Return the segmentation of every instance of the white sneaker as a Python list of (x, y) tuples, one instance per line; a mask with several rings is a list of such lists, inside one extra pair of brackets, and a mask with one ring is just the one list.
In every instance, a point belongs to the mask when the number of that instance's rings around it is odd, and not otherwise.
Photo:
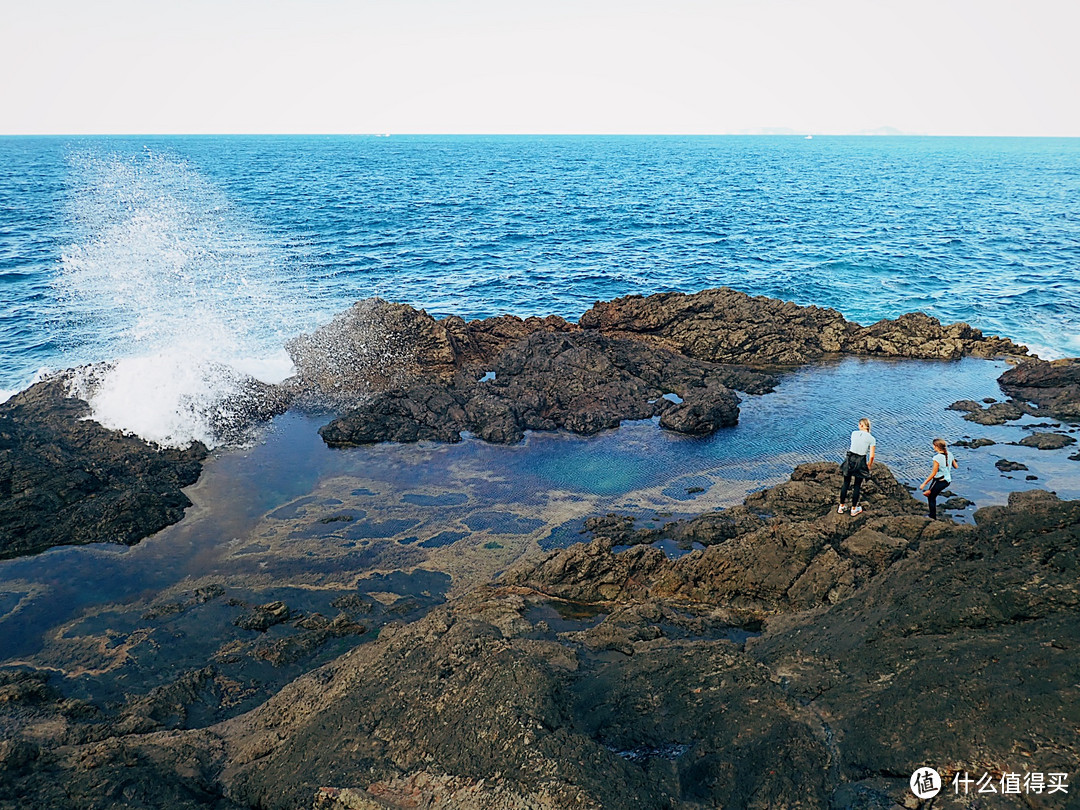
[(863, 508), (860, 506), (856, 506), (851, 508), (850, 515), (855, 516), (863, 512)]
[(842, 504), (840, 504), (837, 509), (837, 513), (840, 514), (846, 513), (847, 509), (846, 505)]

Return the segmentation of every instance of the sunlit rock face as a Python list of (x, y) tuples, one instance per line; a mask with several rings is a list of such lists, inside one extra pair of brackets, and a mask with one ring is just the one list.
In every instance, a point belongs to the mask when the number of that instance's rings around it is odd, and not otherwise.
[(848, 321), (836, 310), (811, 306), (807, 307), (761, 296), (753, 297), (727, 287), (693, 294), (673, 293), (626, 297), (598, 303), (580, 317), (582, 328), (651, 340), (696, 358), (723, 363), (788, 366), (806, 364), (830, 354), (842, 354), (951, 360), (967, 355), (986, 357), (1027, 355), (1027, 349), (1006, 339), (983, 336), (982, 332), (962, 323), (947, 325), (921, 313), (913, 313), (864, 327)]

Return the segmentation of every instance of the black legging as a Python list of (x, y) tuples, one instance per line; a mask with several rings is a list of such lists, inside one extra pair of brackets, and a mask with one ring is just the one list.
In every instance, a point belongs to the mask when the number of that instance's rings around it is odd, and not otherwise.
[(948, 487), (948, 483), (943, 477), (934, 479), (928, 491), (929, 518), (936, 519), (936, 498)]
[(849, 486), (854, 478), (854, 485), (852, 489), (852, 500), (850, 505), (853, 507), (857, 505), (860, 497), (860, 489), (863, 478), (857, 475), (845, 474), (843, 480), (843, 482), (840, 493), (840, 500), (842, 504), (847, 504), (847, 497)]

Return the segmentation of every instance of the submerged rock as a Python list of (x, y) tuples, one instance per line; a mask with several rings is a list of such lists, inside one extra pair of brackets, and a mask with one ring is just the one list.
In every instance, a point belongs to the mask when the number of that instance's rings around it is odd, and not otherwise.
[(180, 519), (191, 502), (180, 489), (196, 482), (208, 450), (199, 442), (184, 450), (154, 447), (138, 437), (111, 430), (90, 419), (90, 409), (85, 401), (69, 396), (64, 379), (57, 377), (34, 385), (0, 405), (0, 559), (34, 553), (56, 545), (108, 542), (130, 545)]
[(1034, 447), (1040, 450), (1051, 450), (1058, 449), (1077, 443), (1074, 437), (1056, 433), (1036, 432), (1020, 440), (1017, 444), (1027, 447)]

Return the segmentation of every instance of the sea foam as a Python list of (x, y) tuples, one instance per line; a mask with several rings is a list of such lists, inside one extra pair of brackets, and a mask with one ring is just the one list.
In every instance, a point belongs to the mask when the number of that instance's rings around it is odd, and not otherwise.
[(103, 363), (75, 375), (71, 388), (89, 401), (94, 418), (108, 427), (131, 432), (163, 446), (185, 446), (196, 440), (212, 446), (221, 442), (222, 409), (247, 378), (276, 384), (294, 372), (283, 346), (287, 338), (317, 324), (317, 317), (306, 311), (274, 243), (230, 203), (225, 193), (183, 160), (146, 151), (135, 156), (79, 154), (72, 157), (70, 215), (79, 238), (64, 251), (55, 287), (91, 345), (79, 352)]

